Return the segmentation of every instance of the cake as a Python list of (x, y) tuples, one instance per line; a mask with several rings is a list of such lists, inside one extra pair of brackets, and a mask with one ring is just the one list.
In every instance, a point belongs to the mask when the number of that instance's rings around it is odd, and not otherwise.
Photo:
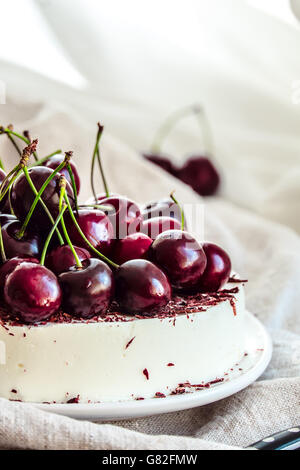
[[(76, 166), (71, 160), (72, 152), (66, 152), (65, 156), (51, 154), (27, 168), (28, 161), (33, 156), (37, 160), (37, 140), (31, 141), (28, 132), (24, 134), (27, 145), (22, 151), (20, 162), (8, 175), (0, 169), (0, 255), (0, 397), (28, 402), (49, 403), (90, 403), (157, 398), (205, 388), (223, 381), (245, 353), (245, 315), (244, 283), (233, 274), (230, 257), (224, 249), (214, 243), (200, 240), (188, 231), (183, 208), (172, 193), (169, 198), (142, 205), (122, 195), (109, 192), (100, 159), (99, 142), (103, 129), (99, 124), (91, 166), (93, 198), (79, 206), (80, 177)], [(95, 194), (93, 178), (96, 156), (103, 178), (105, 194)], [(11, 127), (0, 130), (11, 138), (20, 137)]]

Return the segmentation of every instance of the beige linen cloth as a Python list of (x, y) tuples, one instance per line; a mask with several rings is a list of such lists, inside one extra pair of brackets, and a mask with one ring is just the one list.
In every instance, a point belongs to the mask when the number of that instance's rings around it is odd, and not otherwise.
[[(123, 422), (104, 424), (78, 421), (38, 410), (29, 404), (12, 402), (0, 398), (0, 448), (5, 449), (230, 449), (242, 448), (272, 433), (300, 424), (300, 239), (298, 234), (289, 228), (256, 215), (221, 198), (205, 199), (205, 238), (221, 244), (231, 255), (234, 269), (250, 280), (247, 289), (247, 307), (266, 325), (272, 336), (274, 344), (274, 354), (270, 365), (260, 380), (243, 391), (231, 397), (210, 405), (180, 412)], [(44, 155), (57, 148), (73, 149), (75, 161), (79, 164), (82, 185), (82, 200), (90, 195), (89, 182), (89, 164), (95, 136), (96, 126), (68, 110), (55, 110), (38, 103), (17, 105), (9, 100), (5, 106), (0, 107), (0, 122), (6, 124), (13, 121), (17, 130), (30, 129), (32, 136), (40, 138), (39, 154)], [(184, 203), (201, 203), (201, 199), (186, 186), (140, 158), (138, 154), (105, 132), (101, 146), (111, 190), (123, 193), (140, 201), (147, 201), (166, 196), (176, 187), (178, 199)], [(16, 158), (14, 151), (4, 135), (0, 141), (0, 153), (8, 168)], [(97, 178), (98, 189), (102, 189), (100, 179)]]

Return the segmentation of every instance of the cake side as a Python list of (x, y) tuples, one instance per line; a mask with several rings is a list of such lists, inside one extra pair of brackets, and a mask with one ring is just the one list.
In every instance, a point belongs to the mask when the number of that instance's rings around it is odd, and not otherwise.
[(175, 393), (181, 383), (203, 386), (209, 382), (223, 378), (225, 373), (244, 356), (244, 326), (245, 308), (244, 289), (241, 283), (231, 283), (225, 285), (224, 298), (215, 304), (211, 303), (201, 310), (188, 312), (171, 315), (155, 315), (151, 318), (139, 316), (124, 316), (123, 320), (116, 321), (64, 322), (49, 322), (45, 324), (32, 326), (3, 324), (0, 330), (0, 340), (5, 344), (6, 354), (6, 364), (0, 364), (0, 396), (11, 399), (33, 402), (48, 402), (65, 403), (69, 401), (95, 402), (147, 398)]

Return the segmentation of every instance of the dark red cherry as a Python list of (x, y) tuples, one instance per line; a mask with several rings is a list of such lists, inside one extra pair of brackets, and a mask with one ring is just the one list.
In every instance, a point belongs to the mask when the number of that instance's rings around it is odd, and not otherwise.
[(13, 220), (5, 224), (2, 228), (2, 235), (5, 253), (7, 258), (12, 258), (17, 256), (39, 258), (42, 248), (43, 241), (38, 233), (35, 233), (29, 230), (26, 230), (24, 236), (20, 239), (18, 239), (17, 235), (21, 228), (22, 224), (18, 221)]
[(102, 200), (101, 204), (111, 207), (111, 210), (105, 212), (112, 223), (114, 230), (117, 239), (121, 239), (126, 237), (127, 235), (138, 232), (141, 222), (142, 224), (143, 218), (139, 206), (133, 201), (125, 197), (121, 196), (109, 196), (111, 197)]
[[(13, 209), (16, 216), (23, 222), (27, 215), (35, 198), (34, 194), (26, 179), (25, 175), (21, 174), (13, 185), (11, 193), (11, 200)], [(42, 199), (48, 208), (54, 220), (57, 218), (59, 211), (59, 198), (60, 192), (59, 183), (60, 175), (56, 174), (43, 192)], [(30, 227), (34, 227), (35, 230), (43, 232), (47, 232), (53, 227), (41, 203), (39, 201), (30, 220)], [(53, 170), (42, 166), (30, 168), (29, 170), (29, 174), (36, 189), (39, 191), (45, 181), (53, 172)], [(68, 182), (66, 188), (66, 189), (71, 205), (74, 205), (72, 188)]]
[(153, 243), (150, 252), (150, 259), (162, 269), (167, 275), (173, 287), (180, 290), (191, 290), (198, 285), (206, 267), (207, 262), (205, 253), (201, 245), (197, 242), (195, 238), (187, 232), (179, 230), (170, 230), (159, 235)]
[[(75, 215), (77, 221), (81, 229), (86, 237), (93, 246), (104, 255), (108, 255), (112, 248), (114, 241), (114, 233), (112, 225), (107, 216), (101, 210), (80, 209)], [(70, 216), (66, 215), (66, 224), (69, 235), (73, 244), (79, 247), (83, 247), (90, 250), (78, 231)]]
[(3, 213), (1, 214), (0, 215), (0, 223), (1, 227), (4, 227), (7, 223), (12, 221), (16, 221), (18, 220), (14, 215), (7, 213)]
[(200, 156), (196, 156), (189, 158), (183, 166), (177, 173), (178, 178), (184, 182), (189, 185), (199, 194), (203, 196), (209, 196), (214, 195), (217, 191), (219, 187), (220, 183), (220, 178), (219, 174), (217, 170), (213, 164), (208, 158)]
[[(44, 166), (53, 170), (55, 170), (64, 160), (64, 155), (55, 155), (47, 160), (47, 161), (43, 163), (43, 167)], [(70, 161), (70, 165), (73, 173), (74, 178), (77, 191), (78, 195), (80, 191), (80, 180), (77, 165), (73, 162), (75, 161)], [(63, 174), (67, 180), (70, 184), (71, 185), (72, 184), (70, 176), (68, 171), (66, 167), (65, 167), (59, 172), (62, 176)]]
[(116, 284), (116, 299), (122, 309), (127, 313), (140, 313), (149, 311), (166, 305), (171, 298), (171, 287), (167, 276), (156, 266), (152, 263), (146, 260), (131, 260), (121, 265), (118, 269), (115, 276)]
[(96, 195), (96, 201), (95, 203), (95, 199), (92, 195), (85, 203), (87, 205), (92, 204), (92, 205), (96, 203), (97, 204), (101, 204), (103, 200), (107, 198), (108, 197), (124, 197), (116, 193), (111, 193), (110, 196), (107, 196), (106, 193), (100, 193)]
[(15, 257), (6, 261), (0, 268), (0, 294), (3, 295), (4, 291), (4, 287), (7, 276), (13, 272), (16, 267), (25, 262), (31, 262), (29, 263), (39, 264), (39, 260), (34, 258)]
[[(0, 209), (3, 213), (4, 212), (10, 213), (10, 206), (9, 202), (8, 193), (7, 193), (0, 203)], [(6, 174), (4, 170), (0, 168), (0, 187), (3, 182), (6, 176)]]
[(180, 222), (181, 222), (181, 214), (179, 206), (170, 198), (165, 198), (158, 201), (154, 201), (147, 204), (142, 208), (142, 213), (144, 220), (156, 217), (169, 217), (174, 218)]
[(228, 282), (231, 272), (231, 262), (230, 258), (226, 252), (220, 247), (212, 243), (204, 243), (203, 247), (207, 260), (207, 265), (202, 277), (200, 281), (200, 291), (205, 292), (215, 292), (221, 289)]
[(106, 313), (112, 299), (114, 291), (114, 281), (111, 269), (102, 261), (98, 259), (93, 258), (82, 261), (83, 268), (78, 268), (75, 266), (71, 267), (68, 272), (60, 273), (59, 280), (63, 293), (63, 307), (65, 311), (73, 315), (84, 318), (89, 318), (93, 316)]
[(45, 267), (31, 262), (24, 262), (14, 269), (12, 273), (8, 275), (5, 283), (4, 292), (4, 297), (7, 304), (10, 308), (13, 314), (22, 318), (27, 323), (32, 323), (45, 320), (59, 309), (61, 302), (61, 290), (56, 276), (49, 270)]
[(169, 157), (163, 156), (165, 155), (155, 154), (143, 154), (143, 157), (154, 164), (158, 166), (167, 172), (173, 175), (175, 175), (177, 171), (176, 167), (174, 166)]
[(142, 233), (136, 233), (127, 236), (123, 239), (117, 240), (114, 247), (113, 256), (114, 261), (119, 265), (133, 259), (140, 259), (145, 257), (148, 250), (152, 243), (152, 239), (146, 235)]
[[(69, 246), (64, 244), (63, 246), (59, 246), (55, 248), (47, 255), (46, 260), (46, 266), (57, 275), (62, 273), (68, 271), (68, 269), (76, 264), (75, 258)], [(78, 256), (80, 261), (83, 261), (91, 257), (89, 251), (84, 248), (80, 247), (74, 246), (74, 248)]]
[(174, 218), (168, 217), (154, 217), (154, 218), (146, 220), (141, 224), (140, 231), (144, 233), (154, 240), (158, 237), (158, 235), (166, 231), (171, 230), (181, 230), (181, 222)]

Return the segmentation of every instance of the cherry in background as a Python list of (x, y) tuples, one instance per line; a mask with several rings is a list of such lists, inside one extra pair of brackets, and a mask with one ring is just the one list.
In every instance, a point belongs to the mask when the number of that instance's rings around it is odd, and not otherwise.
[(137, 233), (126, 236), (124, 239), (117, 240), (115, 244), (113, 254), (113, 258), (114, 262), (118, 264), (122, 264), (130, 260), (135, 259), (140, 259), (146, 257), (148, 250), (152, 243), (152, 239), (145, 234), (141, 233)]
[[(21, 174), (12, 186), (11, 197), (12, 206), (15, 214), (20, 221), (23, 223), (27, 215), (35, 198), (35, 196), (24, 174)], [(59, 183), (60, 175), (58, 172), (49, 183), (43, 193), (42, 198), (54, 220), (57, 218), (59, 210)], [(41, 203), (39, 201), (30, 220), (29, 226), (34, 228), (36, 231), (47, 232), (53, 227)], [(46, 180), (53, 172), (53, 170), (39, 165), (28, 170), (30, 176), (38, 192)], [(73, 190), (69, 183), (67, 183), (66, 191), (68, 195), (71, 206), (74, 206)]]
[(13, 221), (17, 221), (17, 218), (13, 215), (9, 213), (1, 213), (0, 216), (0, 223), (1, 227), (3, 227), (9, 222)]
[(150, 250), (149, 258), (165, 272), (174, 288), (187, 291), (194, 289), (198, 284), (205, 270), (207, 262), (205, 253), (202, 247), (193, 236), (186, 232), (178, 230), (170, 230), (159, 235), (154, 242)]
[(27, 323), (33, 323), (39, 321), (45, 320), (59, 309), (61, 302), (62, 293), (56, 276), (49, 270), (45, 267), (31, 262), (24, 262), (14, 269), (12, 273), (8, 275), (5, 283), (4, 292), (4, 297), (7, 304), (15, 316), (19, 316)]
[[(47, 268), (48, 268), (52, 271), (57, 275), (67, 271), (76, 264), (75, 258), (69, 246), (64, 244), (63, 246), (59, 246), (55, 248), (47, 255), (45, 264)], [(79, 259), (81, 262), (91, 257), (89, 251), (84, 248), (75, 246), (74, 247)], [(0, 270), (1, 273), (1, 267)], [(1, 276), (0, 279), (1, 282)]]
[(153, 241), (162, 233), (169, 230), (181, 230), (181, 222), (174, 218), (168, 217), (154, 217), (154, 218), (146, 220), (141, 224), (140, 231), (145, 234), (149, 236)]
[[(109, 255), (113, 246), (114, 240), (114, 233), (112, 224), (105, 213), (99, 210), (87, 209), (81, 209), (74, 214), (81, 229), (88, 240), (94, 247), (104, 255)], [(79, 233), (74, 223), (68, 214), (65, 219), (67, 230), (71, 240), (74, 245), (88, 249), (87, 245)]]
[(143, 157), (147, 160), (163, 169), (165, 171), (171, 174), (172, 175), (176, 176), (177, 170), (177, 169), (169, 157), (164, 156), (160, 154), (143, 154)]
[(210, 196), (214, 195), (217, 191), (219, 187), (220, 183), (220, 177), (218, 172), (211, 160), (206, 157), (199, 156), (195, 156), (188, 159), (182, 167), (182, 168), (178, 170), (177, 177), (181, 180), (192, 187), (194, 191), (203, 196)]
[(129, 261), (123, 264), (117, 269), (115, 277), (116, 285), (116, 299), (125, 313), (142, 313), (166, 305), (171, 298), (171, 287), (168, 279), (164, 273), (159, 268), (149, 261), (137, 259)]
[(15, 257), (6, 261), (0, 268), (0, 295), (4, 295), (4, 287), (7, 276), (12, 273), (16, 267), (25, 262), (31, 262), (29, 263), (39, 264), (39, 260), (34, 258)]
[(59, 280), (63, 293), (63, 307), (65, 311), (76, 316), (84, 318), (89, 318), (97, 315), (106, 313), (112, 299), (114, 291), (114, 281), (112, 271), (103, 261), (93, 258), (82, 261), (82, 269), (74, 266), (67, 271), (59, 275)]
[(7, 258), (12, 258), (17, 256), (39, 258), (42, 248), (43, 240), (39, 234), (30, 230), (26, 230), (23, 237), (20, 240), (17, 235), (21, 228), (22, 224), (16, 220), (9, 221), (2, 226), (2, 235), (5, 253)]
[(230, 258), (226, 252), (220, 247), (212, 243), (204, 243), (203, 248), (206, 255), (207, 261), (207, 265), (199, 284), (199, 290), (203, 292), (216, 292), (222, 288), (228, 281), (231, 273), (231, 262)]
[[(43, 163), (43, 167), (44, 166), (53, 170), (54, 170), (64, 161), (65, 157), (62, 155), (54, 155), (45, 162)], [(78, 195), (80, 191), (80, 181), (79, 174), (77, 166), (74, 162), (75, 161), (69, 161), (73, 174), (77, 191)], [(72, 185), (71, 179), (67, 168), (65, 167), (58, 173), (65, 176), (66, 180)]]

